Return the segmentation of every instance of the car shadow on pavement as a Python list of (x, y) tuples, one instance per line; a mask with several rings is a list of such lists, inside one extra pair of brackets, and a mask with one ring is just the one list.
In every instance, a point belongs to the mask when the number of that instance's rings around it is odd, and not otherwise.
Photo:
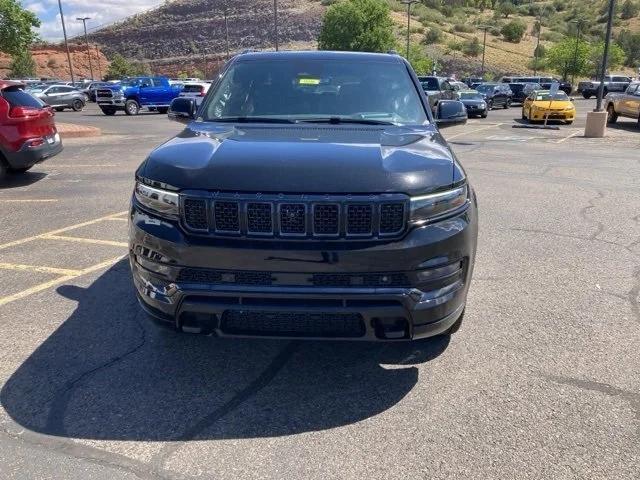
[(619, 119), (615, 124), (607, 124), (607, 129), (617, 130), (636, 133), (640, 132), (640, 121), (634, 121), (632, 120), (626, 121), (626, 119), (623, 121)]
[(4, 189), (17, 188), (28, 186), (37, 182), (45, 178), (47, 174), (43, 172), (33, 172), (29, 171), (24, 173), (11, 173), (7, 174), (5, 178), (0, 180), (0, 189)]
[(445, 351), (449, 342), (448, 336), (412, 343), (321, 342), (223, 339), (164, 332), (148, 322), (141, 313), (135, 297), (127, 262), (121, 261), (106, 272), (87, 288), (65, 285), (58, 288), (58, 294), (77, 302), (77, 307), (70, 317), (39, 346), (10, 377), (0, 392), (1, 405), (16, 423), (32, 431), (61, 437), (112, 440), (185, 441), (198, 439), (270, 437), (326, 429), (350, 424), (372, 417), (393, 407), (409, 393), (418, 381), (417, 365), (432, 360)]

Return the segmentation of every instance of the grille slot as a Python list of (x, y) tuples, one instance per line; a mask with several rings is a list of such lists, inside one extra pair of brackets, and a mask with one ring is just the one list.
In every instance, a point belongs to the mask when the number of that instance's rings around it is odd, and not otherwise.
[(336, 204), (318, 204), (313, 206), (313, 230), (315, 235), (331, 235), (335, 236), (339, 234), (340, 228), (340, 207)]
[(184, 221), (187, 227), (194, 230), (199, 230), (203, 231), (208, 230), (208, 226), (206, 200), (202, 199), (196, 199), (186, 198), (183, 203), (184, 215)]
[(299, 337), (346, 338), (355, 338), (363, 336), (366, 331), (362, 316), (358, 313), (302, 312), (255, 311), (233, 310), (227, 310), (222, 314), (221, 329), (224, 333), (240, 335)]
[(269, 203), (247, 203), (247, 229), (248, 233), (265, 234), (270, 234), (273, 232), (272, 205)]
[(178, 275), (177, 281), (196, 283), (219, 284), (258, 285), (256, 286), (268, 286), (272, 285), (274, 280), (272, 272), (258, 271), (232, 271), (197, 268), (183, 268)]
[(368, 204), (364, 205), (352, 205), (347, 205), (347, 225), (346, 230), (348, 235), (370, 235), (372, 232), (372, 205)]
[(311, 282), (314, 286), (333, 287), (403, 287), (410, 286), (410, 282), (406, 274), (402, 273), (375, 273), (373, 274), (313, 274), (311, 278)]
[(279, 217), (280, 219), (280, 230), (282, 234), (289, 235), (306, 235), (306, 209), (304, 204), (293, 204), (285, 203), (280, 205)]
[(391, 204), (382, 204), (380, 211), (380, 234), (394, 234), (404, 229), (404, 216), (405, 206), (401, 203), (395, 203)]
[(232, 232), (239, 233), (240, 229), (239, 218), (239, 207), (238, 202), (224, 201), (216, 201), (214, 205), (214, 213), (215, 227), (216, 231), (227, 232)]

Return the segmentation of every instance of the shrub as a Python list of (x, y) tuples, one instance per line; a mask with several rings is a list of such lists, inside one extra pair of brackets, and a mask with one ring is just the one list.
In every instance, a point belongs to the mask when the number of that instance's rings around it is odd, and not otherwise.
[(452, 51), (461, 51), (463, 47), (462, 42), (458, 42), (453, 40), (447, 43), (447, 47)]
[(475, 57), (479, 56), (483, 48), (478, 39), (474, 37), (473, 39), (465, 41), (462, 48), (463, 53), (468, 56)]
[(443, 31), (439, 28), (434, 26), (429, 29), (425, 34), (424, 43), (428, 44), (440, 43), (443, 37)]
[(523, 36), (526, 31), (527, 27), (525, 23), (519, 20), (514, 20), (502, 26), (501, 32), (506, 41), (514, 43), (519, 43)]
[(453, 31), (457, 32), (470, 33), (474, 32), (476, 30), (474, 26), (470, 25), (457, 23), (459, 24), (454, 24)]
[(547, 32), (542, 32), (540, 36), (541, 40), (546, 41), (550, 41), (555, 43), (563, 40), (564, 36), (561, 34), (557, 32), (549, 31), (545, 31)]

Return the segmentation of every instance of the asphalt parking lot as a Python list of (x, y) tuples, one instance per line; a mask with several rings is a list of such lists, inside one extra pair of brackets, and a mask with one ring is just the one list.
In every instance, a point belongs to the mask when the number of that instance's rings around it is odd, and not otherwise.
[(583, 139), (585, 114), (596, 102), (576, 99), (579, 120), (558, 130), (518, 129), (520, 108), (491, 111), (488, 117), (443, 130), (477, 190), (481, 212), (477, 261), (464, 324), (456, 336), (411, 344), (361, 344), (324, 342), (224, 340), (159, 332), (143, 319), (137, 306), (126, 260), (126, 210), (133, 183), (133, 171), (151, 149), (181, 129), (158, 114), (105, 117), (91, 104), (83, 113), (58, 113), (58, 121), (100, 126), (102, 137), (66, 140), (64, 152), (20, 177), (13, 177), (0, 188), (0, 319), (0, 478), (86, 479), (281, 478), (435, 479), (440, 478), (630, 479), (640, 477), (640, 129), (631, 120), (621, 120), (604, 139)]

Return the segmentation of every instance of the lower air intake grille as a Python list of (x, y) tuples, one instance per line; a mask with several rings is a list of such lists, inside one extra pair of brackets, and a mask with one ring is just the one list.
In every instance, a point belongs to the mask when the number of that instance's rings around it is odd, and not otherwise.
[(273, 275), (271, 272), (257, 271), (236, 271), (232, 272), (224, 270), (207, 269), (197, 268), (183, 268), (179, 273), (177, 281), (193, 283), (222, 284), (254, 285), (263, 286), (269, 286), (273, 284)]
[(361, 315), (357, 313), (321, 313), (299, 312), (250, 311), (234, 310), (227, 310), (222, 314), (221, 328), (224, 333), (240, 335), (299, 337), (346, 338), (356, 338), (365, 335), (365, 326)]
[(184, 200), (184, 220), (187, 227), (196, 230), (207, 230), (208, 228), (206, 200), (190, 199), (189, 198)]

